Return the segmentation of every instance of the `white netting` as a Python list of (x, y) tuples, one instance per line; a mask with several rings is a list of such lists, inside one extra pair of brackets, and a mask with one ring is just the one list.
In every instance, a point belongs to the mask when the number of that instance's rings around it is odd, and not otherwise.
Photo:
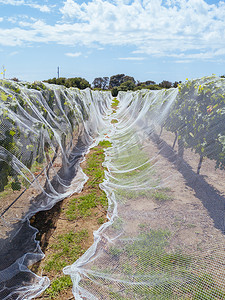
[[(102, 225), (94, 234), (94, 243), (83, 256), (72, 265), (64, 268), (64, 273), (71, 275), (73, 282), (73, 292), (76, 299), (225, 299), (224, 237), (225, 177), (224, 167), (225, 163), (225, 80), (213, 76), (183, 83), (176, 89), (154, 91), (120, 92), (118, 97), (119, 105), (115, 112), (111, 107), (111, 95), (106, 92), (81, 91), (48, 85), (37, 84), (30, 90), (26, 84), (15, 85), (9, 82), (1, 82), (1, 113), (3, 117), (0, 126), (0, 142), (1, 174), (6, 175), (7, 166), (13, 167), (8, 175), (14, 188), (19, 184), (28, 183), (29, 190), (36, 193), (32, 199), (20, 197), (17, 207), (21, 207), (20, 215), (15, 216), (14, 205), (8, 209), (9, 202), (2, 208), (1, 281), (1, 298), (18, 299), (28, 299), (40, 293), (48, 284), (48, 280), (27, 272), (26, 266), (40, 258), (42, 254), (34, 239), (35, 233), (26, 219), (38, 210), (51, 207), (54, 203), (76, 190), (80, 189), (85, 180), (78, 163), (82, 156), (95, 141), (107, 138), (113, 145), (105, 151), (106, 157), (104, 164), (107, 169), (101, 188), (106, 192), (108, 199), (108, 222)], [(8, 241), (14, 239), (12, 245), (18, 245), (22, 234), (25, 247), (8, 249), (4, 248)], [(38, 165), (42, 164), (44, 174), (35, 179)], [(13, 264), (4, 261), (6, 254), (15, 258)], [(58, 155), (61, 162), (61, 170), (57, 169)], [(5, 177), (1, 175), (1, 184), (6, 186)], [(25, 281), (25, 287), (21, 286), (21, 281)], [(20, 142), (14, 145), (13, 139)], [(34, 162), (36, 169), (31, 171)], [(3, 141), (8, 138), (7, 144)]]
[(214, 167), (224, 168), (224, 138), (225, 132), (224, 107), (225, 84), (224, 79), (212, 77), (183, 83), (178, 89), (119, 93), (119, 109), (110, 117), (119, 121), (110, 128), (108, 134), (112, 147), (106, 150), (106, 179), (101, 186), (106, 192), (109, 198), (108, 221), (95, 234), (95, 243), (82, 257), (71, 266), (65, 268), (63, 273), (71, 275), (74, 285), (73, 292), (76, 299), (225, 299), (224, 262), (225, 255), (224, 222), (224, 185), (217, 189), (211, 185), (211, 178), (198, 175), (200, 168), (199, 157), (205, 157), (202, 172), (209, 166), (211, 174), (223, 180), (225, 172)]
[(11, 81), (2, 80), (0, 86), (0, 198), (0, 299), (28, 299), (40, 294), (49, 284), (48, 278), (41, 278), (32, 273), (27, 267), (33, 263), (41, 259), (43, 255), (35, 238), (37, 230), (29, 225), (29, 218), (38, 211), (50, 209), (57, 202), (72, 194), (81, 190), (87, 178), (80, 168), (80, 163), (84, 155), (99, 136), (104, 133), (105, 123), (104, 117), (110, 106), (111, 98), (111, 93), (94, 92), (89, 89), (82, 91), (72, 88), (68, 89), (63, 87), (45, 84), (38, 82), (33, 84), (23, 83), (17, 84)]

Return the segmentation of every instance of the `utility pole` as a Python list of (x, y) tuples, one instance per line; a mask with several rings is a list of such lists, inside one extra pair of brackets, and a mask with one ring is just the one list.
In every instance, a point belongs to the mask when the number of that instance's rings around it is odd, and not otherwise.
[(59, 77), (59, 67), (58, 65), (57, 71), (58, 79)]

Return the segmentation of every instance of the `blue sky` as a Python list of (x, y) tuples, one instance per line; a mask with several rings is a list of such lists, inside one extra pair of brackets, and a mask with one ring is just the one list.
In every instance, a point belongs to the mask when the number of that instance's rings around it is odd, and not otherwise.
[(60, 66), (60, 77), (85, 77), (91, 84), (95, 77), (109, 76), (121, 73), (132, 76), (137, 80), (143, 81), (152, 80), (159, 82), (163, 80), (176, 81), (200, 77), (213, 74), (220, 75), (225, 74), (225, 1), (195, 0), (95, 0), (88, 1), (76, 0), (0, 0), (0, 69), (4, 64), (6, 71), (6, 78), (16, 77), (22, 80), (31, 81), (48, 79), (57, 76), (57, 67)]

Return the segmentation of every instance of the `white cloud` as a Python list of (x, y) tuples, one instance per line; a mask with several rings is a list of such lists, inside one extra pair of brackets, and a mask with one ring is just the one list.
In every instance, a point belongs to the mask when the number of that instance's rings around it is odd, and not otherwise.
[(16, 16), (12, 17), (8, 17), (6, 20), (11, 23), (13, 24), (17, 24), (23, 27), (24, 26), (30, 26), (31, 22), (33, 22), (33, 23), (37, 21), (38, 21), (38, 19), (31, 17), (30, 17), (27, 15), (18, 15), (15, 17)]
[(42, 12), (47, 12), (48, 14), (51, 10), (50, 7), (49, 7), (46, 5), (41, 5), (33, 3), (27, 3), (26, 5), (33, 8), (38, 9)]
[[(5, 44), (14, 46), (26, 43), (41, 42), (45, 43), (52, 42), (65, 45), (78, 45), (93, 46), (100, 48), (110, 45), (117, 46), (121, 46), (125, 45), (135, 47), (133, 54), (148, 55), (159, 57), (166, 56), (174, 58), (178, 61), (187, 60), (207, 60), (224, 55), (225, 51), (225, 3), (221, 1), (216, 4), (209, 5), (203, 0), (167, 0), (165, 6), (163, 0), (113, 0), (109, 1), (103, 0), (93, 0), (79, 4), (74, 0), (66, 0), (60, 10), (63, 19), (57, 21), (54, 25), (50, 25), (46, 22), (42, 20), (36, 21), (36, 20), (18, 24), (18, 26), (10, 29), (0, 29), (0, 44)], [(0, 0), (0, 3), (5, 3), (13, 5), (28, 5), (43, 11), (49, 12), (50, 8), (44, 5), (40, 5), (35, 2), (20, 0)], [(131, 60), (135, 59), (131, 57), (119, 59)]]
[[(170, 56), (175, 52), (186, 54), (194, 50), (200, 53), (199, 57), (193, 55), (192, 59), (207, 59), (214, 56), (221, 49), (225, 49), (225, 25), (224, 21), (225, 15), (225, 3), (220, 1), (218, 5), (210, 5), (202, 0), (187, 0), (167, 1), (167, 5), (163, 6), (161, 0), (106, 1), (98, 0), (89, 1), (88, 3), (79, 4), (72, 0), (66, 0), (61, 11), (64, 17), (70, 18), (71, 24), (82, 24), (87, 29), (87, 33), (84, 32), (85, 37), (89, 36), (90, 42), (98, 42), (99, 44), (128, 45), (132, 45), (137, 47), (137, 53), (143, 53), (158, 56)], [(205, 55), (201, 55), (202, 51)]]
[(76, 3), (72, 0), (66, 0), (68, 1), (64, 2), (64, 5), (62, 9), (60, 9), (61, 13), (65, 16), (72, 17), (78, 16), (78, 18), (81, 13), (80, 5)]
[(0, 0), (0, 4), (1, 3), (5, 5), (14, 5), (19, 6), (20, 5), (24, 5), (24, 0)]
[(21, 0), (0, 0), (0, 4), (8, 5), (19, 6), (23, 6), (21, 5), (27, 6), (40, 10), (42, 12), (48, 12), (52, 11), (49, 9), (51, 8), (46, 5), (41, 5), (36, 3), (36, 2)]
[(0, 18), (0, 22), (3, 22), (3, 18), (1, 16)]
[(80, 52), (77, 52), (73, 53), (67, 53), (64, 55), (71, 57), (78, 57), (82, 55), (82, 53)]
[(147, 59), (144, 57), (122, 57), (117, 59), (121, 60), (136, 61), (141, 61)]
[(17, 23), (17, 18), (15, 17), (9, 17), (8, 16), (7, 21), (14, 24)]

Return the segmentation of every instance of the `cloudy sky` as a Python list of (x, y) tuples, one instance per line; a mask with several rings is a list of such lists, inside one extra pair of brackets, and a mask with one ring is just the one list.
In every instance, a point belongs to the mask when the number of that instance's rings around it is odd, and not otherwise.
[(60, 77), (84, 77), (91, 83), (95, 77), (109, 76), (121, 73), (132, 76), (137, 80), (143, 81), (152, 80), (159, 82), (163, 80), (175, 81), (201, 77), (212, 74), (221, 75), (225, 74), (225, 1), (203, 0), (89, 0), (78, 0), (0, 0), (0, 69), (4, 64), (6, 71), (6, 78), (16, 77), (25, 81), (43, 80), (57, 76), (57, 67), (60, 66)]

